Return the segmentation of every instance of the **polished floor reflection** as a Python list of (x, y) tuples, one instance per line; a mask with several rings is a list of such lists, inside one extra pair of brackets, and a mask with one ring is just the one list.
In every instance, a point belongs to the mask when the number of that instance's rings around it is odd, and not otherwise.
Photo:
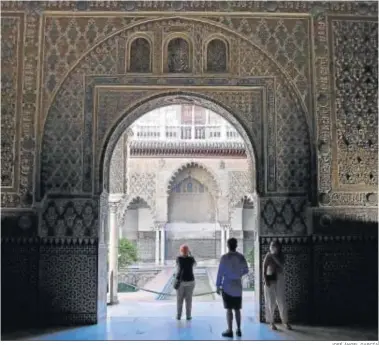
[[(195, 302), (192, 321), (178, 321), (174, 319), (175, 311), (175, 303), (170, 301), (152, 302), (134, 302), (129, 301), (108, 308), (108, 319), (96, 325), (67, 329), (56, 329), (44, 334), (39, 334), (35, 331), (12, 335), (11, 339), (28, 340), (140, 340), (223, 340), (221, 334), (225, 329), (225, 319), (221, 301), (207, 302)], [(294, 331), (289, 331), (280, 326), (278, 331), (272, 331), (267, 325), (258, 323), (254, 317), (255, 309), (253, 303), (245, 303), (243, 314), (243, 334), (241, 340), (337, 340), (341, 341), (354, 340), (378, 340), (377, 329), (365, 330), (358, 328), (334, 328), (294, 325)]]

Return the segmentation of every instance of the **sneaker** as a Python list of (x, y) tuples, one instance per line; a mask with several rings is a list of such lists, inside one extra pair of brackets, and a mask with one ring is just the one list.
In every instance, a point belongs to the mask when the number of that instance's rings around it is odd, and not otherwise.
[(270, 325), (272, 330), (276, 331), (277, 329), (276, 325), (273, 323), (271, 324)]
[(240, 329), (239, 328), (236, 332), (236, 336), (238, 337), (242, 337), (242, 333)]
[(233, 331), (230, 331), (228, 330), (222, 333), (223, 338), (224, 337), (233, 338)]
[(192, 320), (192, 318), (193, 317), (189, 316), (187, 317), (186, 318), (187, 322), (188, 321)]
[(178, 316), (177, 315), (176, 320), (181, 320), (181, 318), (182, 317)]

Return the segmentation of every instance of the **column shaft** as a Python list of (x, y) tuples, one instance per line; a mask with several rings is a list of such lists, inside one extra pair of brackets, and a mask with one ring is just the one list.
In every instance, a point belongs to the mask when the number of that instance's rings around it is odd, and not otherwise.
[(160, 242), (161, 248), (160, 254), (161, 258), (161, 264), (164, 265), (165, 263), (165, 228), (166, 227), (162, 226), (160, 231), (161, 235), (161, 244)]
[(110, 251), (109, 258), (109, 288), (111, 300), (110, 301), (112, 305), (118, 302), (117, 292), (118, 288), (118, 258), (119, 236), (119, 231), (117, 221), (117, 214), (116, 212), (117, 208), (117, 204), (113, 203), (110, 203), (109, 222), (110, 239), (109, 246)]
[(160, 261), (160, 235), (159, 230), (157, 227), (155, 230), (156, 237), (155, 240), (155, 264), (158, 265), (159, 265)]

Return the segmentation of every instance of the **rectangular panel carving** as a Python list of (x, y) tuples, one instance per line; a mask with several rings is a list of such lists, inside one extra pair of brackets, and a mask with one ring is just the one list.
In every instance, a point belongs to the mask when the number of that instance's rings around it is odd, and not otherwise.
[(332, 88), (335, 93), (332, 113), (335, 124), (333, 128), (333, 172), (334, 186), (341, 189), (352, 188), (360, 190), (375, 190), (378, 182), (378, 57), (378, 24), (377, 19), (337, 17), (330, 17), (329, 21), (330, 43), (332, 47), (330, 51), (332, 63)]
[(23, 60), (22, 55), (24, 27), (24, 18), (22, 14), (2, 14), (1, 21), (1, 32), (2, 36), (1, 53), (1, 91), (2, 93), (1, 102), (1, 186), (3, 191), (18, 192), (19, 172), (20, 117), (21, 113), (22, 85), (22, 76)]

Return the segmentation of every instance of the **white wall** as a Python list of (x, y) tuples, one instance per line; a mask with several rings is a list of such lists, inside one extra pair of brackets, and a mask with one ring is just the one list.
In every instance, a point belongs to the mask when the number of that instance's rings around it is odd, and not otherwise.
[(154, 224), (150, 209), (148, 208), (139, 208), (138, 211), (138, 231), (149, 231), (153, 230), (154, 226)]
[(259, 229), (256, 229), (256, 209), (248, 208), (245, 209), (244, 208), (242, 213), (243, 217), (243, 230), (246, 231), (256, 231)]
[(122, 237), (126, 238), (130, 240), (136, 240), (138, 235), (138, 209), (133, 209), (127, 211), (125, 219), (125, 222), (122, 227)]
[(232, 229), (236, 230), (240, 230), (243, 229), (243, 212), (242, 207), (236, 207), (232, 213), (231, 216), (231, 225)]

